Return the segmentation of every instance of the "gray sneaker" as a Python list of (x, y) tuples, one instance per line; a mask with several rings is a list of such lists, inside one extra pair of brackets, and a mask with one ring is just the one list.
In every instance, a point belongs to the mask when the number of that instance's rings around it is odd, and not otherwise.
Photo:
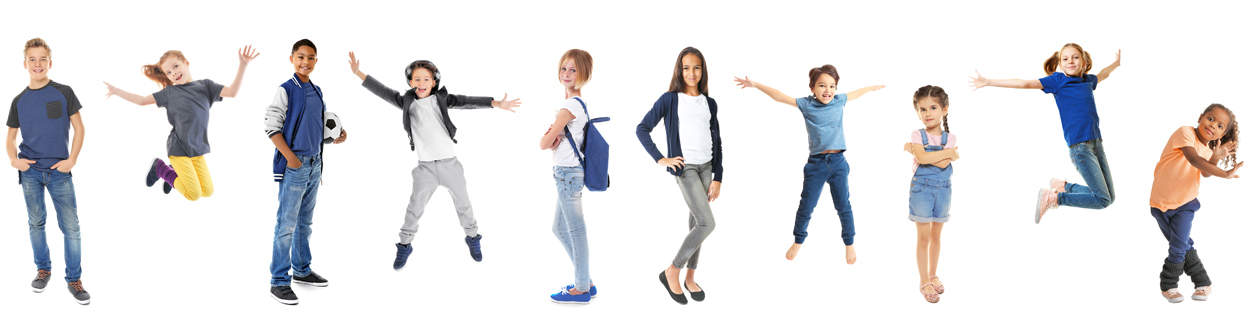
[(39, 293), (44, 291), (51, 273), (50, 271), (41, 269), (37, 271), (37, 277), (33, 280), (31, 284), (33, 292)]
[(68, 287), (70, 292), (74, 297), (78, 304), (82, 305), (86, 305), (90, 303), (90, 296), (87, 291), (83, 288), (82, 281), (78, 280), (79, 281), (69, 282)]

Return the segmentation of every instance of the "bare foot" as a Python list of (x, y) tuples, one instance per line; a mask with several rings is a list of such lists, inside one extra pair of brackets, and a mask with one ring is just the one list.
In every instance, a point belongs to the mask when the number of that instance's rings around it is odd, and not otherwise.
[(847, 245), (846, 248), (846, 258), (847, 264), (851, 265), (855, 263), (857, 259), (856, 253), (853, 245)]
[(794, 243), (788, 250), (786, 254), (786, 259), (791, 260), (793, 260), (796, 256), (798, 252), (802, 245), (798, 243)]
[(694, 280), (695, 269), (687, 269), (686, 284), (687, 290), (691, 292), (701, 292), (701, 289)]
[(669, 265), (665, 272), (665, 276), (667, 280), (670, 291), (676, 294), (682, 294), (679, 280), (680, 270), (671, 265)]

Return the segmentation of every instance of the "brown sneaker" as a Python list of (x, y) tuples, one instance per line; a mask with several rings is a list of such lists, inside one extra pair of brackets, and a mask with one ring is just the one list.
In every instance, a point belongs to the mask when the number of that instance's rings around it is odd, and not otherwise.
[(1197, 287), (1192, 295), (1192, 299), (1198, 301), (1206, 301), (1211, 293), (1211, 286), (1205, 286), (1203, 287)]
[(33, 292), (40, 293), (44, 290), (48, 282), (49, 277), (51, 276), (51, 271), (41, 269), (37, 271), (37, 277), (33, 280), (31, 284)]
[(1184, 301), (1184, 296), (1178, 292), (1177, 288), (1172, 288), (1167, 291), (1163, 291), (1162, 294), (1170, 303), (1178, 303)]

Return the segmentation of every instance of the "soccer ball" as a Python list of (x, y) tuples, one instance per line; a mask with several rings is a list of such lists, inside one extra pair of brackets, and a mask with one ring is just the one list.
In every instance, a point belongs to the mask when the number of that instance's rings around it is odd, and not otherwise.
[(331, 112), (325, 112), (324, 115), (325, 123), (324, 127), (325, 131), (323, 143), (328, 144), (332, 143), (335, 139), (339, 138), (343, 129), (342, 124), (338, 116)]

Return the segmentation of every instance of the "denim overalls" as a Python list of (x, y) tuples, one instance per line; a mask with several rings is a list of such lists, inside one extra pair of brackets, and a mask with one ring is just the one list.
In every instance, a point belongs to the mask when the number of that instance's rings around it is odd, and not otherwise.
[[(941, 168), (928, 164), (920, 164), (913, 176), (910, 192), (909, 205), (910, 212), (909, 219), (920, 223), (938, 222), (943, 223), (948, 222), (951, 200), (951, 184), (952, 166)], [(942, 151), (948, 142), (948, 132), (944, 131), (942, 134), (941, 145), (930, 145), (925, 130), (920, 129), (921, 138), (926, 152)]]

